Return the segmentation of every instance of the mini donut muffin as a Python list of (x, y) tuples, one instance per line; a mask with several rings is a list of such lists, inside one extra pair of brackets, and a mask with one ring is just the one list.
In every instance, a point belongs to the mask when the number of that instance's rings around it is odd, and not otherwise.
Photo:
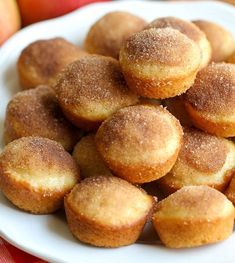
[(115, 175), (133, 183), (139, 184), (147, 182), (153, 181), (163, 176), (170, 171), (176, 160), (181, 145), (182, 135), (182, 129), (177, 119), (161, 106), (143, 105), (138, 105), (127, 107), (120, 110), (104, 122), (97, 131), (96, 140), (97, 149), (105, 162)]
[(215, 62), (219, 62), (226, 61), (231, 54), (235, 51), (235, 42), (232, 33), (228, 31), (223, 27), (213, 22), (208, 21), (204, 20), (197, 20), (192, 22), (198, 27), (205, 33), (207, 38), (211, 45), (212, 50), (212, 54), (211, 61)]
[(166, 193), (171, 193), (185, 186), (192, 185), (207, 185), (217, 189), (217, 190), (224, 191), (235, 171), (235, 144), (229, 140), (211, 135), (195, 129), (190, 129), (184, 129), (183, 143), (181, 147), (179, 155), (175, 164), (169, 173), (158, 181), (162, 189)]
[(201, 62), (201, 53), (197, 44), (179, 31), (171, 28), (161, 28), (157, 29), (154, 28), (142, 31), (131, 36), (123, 45), (120, 52), (120, 63), (126, 80), (130, 89), (144, 97), (160, 99), (176, 96), (186, 91), (193, 83)]
[(188, 186), (182, 188), (165, 199), (159, 202), (156, 206), (156, 211), (152, 218), (155, 229), (164, 245), (171, 248), (179, 248), (194, 247), (213, 243), (221, 241), (227, 238), (232, 234), (234, 222), (235, 210), (233, 204), (227, 199), (225, 195), (218, 191), (207, 186)]
[(167, 110), (177, 118), (180, 122), (182, 126), (186, 126), (189, 127), (193, 126), (192, 122), (185, 108), (182, 96), (175, 96), (177, 97), (167, 99), (163, 101), (163, 105), (166, 106)]
[(138, 103), (138, 97), (129, 90), (126, 84), (119, 65), (118, 61), (112, 58), (98, 55), (91, 55), (80, 59), (72, 63), (67, 67), (65, 69), (58, 80), (56, 91), (60, 106), (68, 119), (77, 126), (85, 130), (94, 130), (98, 128), (102, 121), (103, 121), (120, 108)]
[(23, 210), (36, 214), (44, 214), (54, 212), (62, 206), (65, 194), (69, 192), (77, 182), (79, 179), (79, 169), (76, 163), (70, 155), (64, 149), (60, 144), (47, 138), (35, 137), (23, 137), (10, 143), (5, 147), (0, 156), (0, 188), (3, 193), (14, 205)]
[(235, 88), (234, 90), (235, 82), (235, 65), (223, 63), (213, 63), (199, 72), (193, 86), (188, 90), (184, 96), (185, 107), (194, 125), (203, 130), (212, 134), (223, 137), (231, 137), (235, 136)]
[(111, 174), (110, 170), (106, 167), (104, 163), (100, 157), (95, 144), (95, 138), (93, 134), (89, 134), (91, 135), (84, 136), (76, 145), (73, 152), (73, 156), (74, 158), (77, 162), (80, 168), (81, 176), (82, 177), (84, 178), (100, 174), (105, 175), (107, 176)]
[(87, 178), (75, 186), (71, 192), (65, 197), (65, 208), (68, 224), (72, 234), (82, 242), (101, 247), (118, 247), (128, 245), (133, 243), (138, 239), (147, 220), (150, 215), (154, 203), (154, 199), (142, 190), (119, 178), (111, 176), (98, 176)]
[(230, 63), (235, 64), (235, 52), (228, 58), (227, 62)]
[(184, 20), (174, 17), (163, 17), (161, 18), (156, 19), (147, 26), (146, 29), (155, 28), (163, 28), (170, 27), (174, 29), (178, 30), (197, 43), (201, 51), (201, 56), (202, 56), (200, 69), (208, 65), (211, 59), (211, 47), (209, 42), (207, 39), (205, 34), (196, 26), (192, 23), (188, 21)]
[(61, 143), (66, 150), (72, 150), (81, 135), (79, 131), (68, 122), (64, 117), (59, 107), (54, 91), (47, 86), (41, 85), (34, 89), (22, 91), (16, 94), (10, 101), (7, 106), (4, 130), (4, 140), (6, 144), (14, 140), (22, 137), (33, 136), (45, 137)]
[(127, 12), (115, 11), (117, 12), (111, 12), (105, 15), (98, 20), (90, 29), (86, 37), (84, 45), (86, 50), (90, 53), (100, 54), (101, 55), (113, 57), (118, 59), (121, 46), (126, 39), (134, 33), (139, 31), (143, 29), (146, 24), (146, 21), (139, 17)]
[(79, 58), (85, 55), (86, 53), (76, 46), (62, 38), (54, 38), (47, 40), (39, 40), (32, 43), (25, 48), (21, 53), (17, 63), (19, 79), (21, 85), (23, 89), (30, 89), (42, 84), (53, 86), (55, 84), (56, 78), (58, 74), (65, 66)]

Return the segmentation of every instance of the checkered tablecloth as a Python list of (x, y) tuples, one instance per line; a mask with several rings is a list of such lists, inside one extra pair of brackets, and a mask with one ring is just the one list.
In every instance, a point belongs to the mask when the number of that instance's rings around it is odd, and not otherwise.
[(18, 249), (11, 245), (1, 238), (0, 239), (0, 263), (46, 263), (46, 261), (44, 261), (35, 257), (32, 256)]

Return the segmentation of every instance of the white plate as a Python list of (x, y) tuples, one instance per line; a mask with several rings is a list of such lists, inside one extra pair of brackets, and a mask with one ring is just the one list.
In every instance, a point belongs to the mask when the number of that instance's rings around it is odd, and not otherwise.
[[(28, 214), (20, 211), (14, 207), (0, 194), (0, 235), (16, 246), (28, 252), (51, 262), (92, 263), (116, 263), (124, 261), (130, 263), (170, 262), (181, 263), (186, 262), (194, 263), (198, 262), (229, 263), (235, 262), (235, 232), (230, 238), (223, 242), (218, 244), (191, 249), (183, 249), (179, 250), (169, 249), (157, 244), (136, 244), (126, 247), (115, 249), (102, 249), (84, 245), (74, 239), (68, 230), (63, 213), (53, 215), (37, 216)], [(2, 138), (3, 123), (6, 105), (11, 97), (19, 88), (15, 65), (20, 52), (25, 46), (34, 40), (58, 36), (62, 36), (77, 44), (82, 45), (83, 39), (92, 23), (107, 12), (114, 10), (126, 10), (141, 16), (150, 21), (159, 16), (167, 16), (172, 15), (187, 19), (194, 19), (203, 18), (217, 22), (224, 26), (235, 34), (235, 8), (224, 4), (212, 2), (192, 3), (176, 3), (142, 2), (128, 1), (126, 2), (118, 2), (94, 4), (81, 9), (63, 17), (39, 23), (26, 28), (22, 30), (11, 38), (0, 50), (0, 137)], [(0, 150), (2, 145), (0, 141)]]

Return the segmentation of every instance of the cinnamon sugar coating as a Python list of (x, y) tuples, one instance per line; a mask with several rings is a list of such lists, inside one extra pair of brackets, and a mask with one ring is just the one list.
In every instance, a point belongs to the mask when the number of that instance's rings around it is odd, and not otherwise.
[(184, 96), (184, 103), (194, 125), (203, 130), (216, 135), (224, 137), (230, 137), (235, 136), (235, 92), (234, 88), (235, 82), (235, 65), (226, 63), (213, 63), (198, 73), (198, 74), (194, 84), (186, 93)]
[(193, 22), (196, 26), (200, 28), (200, 30), (204, 32), (207, 38), (211, 45), (212, 50), (212, 54), (211, 61), (214, 62), (221, 62), (226, 61), (231, 54), (235, 51), (235, 40), (231, 32), (230, 32), (220, 25), (211, 21), (203, 20), (195, 20), (197, 21), (193, 21)]
[(4, 140), (6, 144), (16, 139), (27, 136), (36, 136), (45, 137), (60, 142), (66, 150), (71, 150), (80, 137), (81, 135), (79, 131), (67, 121), (60, 110), (56, 96), (53, 90), (47, 86), (38, 86), (37, 88), (20, 92), (13, 97), (8, 104), (6, 114), (4, 129)]
[(144, 191), (119, 178), (111, 176), (97, 176), (84, 179), (81, 183), (77, 184), (65, 199), (65, 208), (69, 227), (74, 236), (81, 241), (95, 246), (104, 247), (118, 247), (134, 243), (138, 238), (141, 233), (145, 223), (150, 215), (154, 202), (153, 198), (145, 193)]
[[(177, 66), (186, 66), (189, 62), (189, 57), (186, 56), (190, 53), (192, 48), (191, 42), (184, 36), (177, 31), (173, 29), (169, 28), (159, 29), (152, 28), (147, 30), (142, 31), (131, 36), (124, 45), (125, 51), (127, 54), (129, 60), (136, 63), (143, 62), (153, 62), (155, 61), (162, 65)], [(185, 55), (188, 59), (181, 59)]]
[(189, 163), (193, 167), (198, 170), (202, 172), (210, 173), (217, 172), (222, 168), (225, 162), (228, 151), (227, 146), (224, 139), (213, 136), (197, 130), (192, 129), (184, 130), (183, 144), (180, 153), (179, 157), (181, 161)]
[(188, 21), (175, 17), (170, 16), (168, 17), (161, 17), (154, 20), (149, 24), (146, 27), (146, 29), (155, 28), (164, 28), (168, 27), (173, 28), (179, 30), (179, 31), (195, 41), (198, 41), (204, 33), (201, 32), (195, 25)]
[(0, 187), (5, 196), (15, 205), (21, 209), (36, 214), (41, 214), (52, 213), (62, 206), (64, 196), (70, 191), (79, 179), (79, 169), (76, 163), (70, 155), (64, 149), (60, 144), (47, 138), (35, 137), (23, 137), (10, 143), (5, 147), (0, 156)]
[(167, 247), (174, 248), (194, 247), (218, 242), (227, 238), (232, 234), (234, 222), (235, 210), (231, 202), (223, 194), (216, 190), (207, 186), (187, 186), (179, 190), (157, 204), (156, 211), (153, 216), (153, 224), (161, 240)]
[(168, 174), (158, 181), (158, 183), (163, 191), (168, 194), (173, 192), (185, 186), (192, 185), (208, 185), (221, 191), (225, 190), (233, 175), (235, 170), (235, 145), (231, 141), (208, 134), (192, 128), (188, 129), (184, 129), (183, 143), (178, 157), (176, 162), (171, 170)]
[(53, 87), (56, 81), (57, 76), (59, 73), (65, 66), (86, 54), (83, 50), (64, 39), (59, 37), (47, 40), (39, 40), (32, 43), (25, 48), (21, 53), (17, 63), (19, 79), (23, 89), (30, 89), (42, 84), (49, 85)]
[(131, 90), (144, 97), (159, 99), (173, 97), (183, 93), (192, 85), (201, 62), (201, 56), (199, 48), (195, 42), (177, 30), (170, 28), (160, 28), (158, 29), (152, 28), (132, 35), (124, 44), (120, 52), (120, 62), (124, 76)]
[(96, 141), (97, 149), (108, 167), (112, 170), (114, 174), (127, 180), (133, 183), (142, 183), (155, 180), (165, 175), (172, 167), (177, 157), (181, 142), (182, 134), (182, 129), (177, 120), (166, 110), (160, 106), (141, 105), (124, 108), (120, 110), (104, 122), (99, 129), (96, 135)]
[(186, 102), (188, 102), (199, 111), (204, 111), (209, 113), (226, 115), (227, 114), (233, 114), (235, 111), (235, 88), (234, 90), (235, 82), (235, 66), (231, 64), (221, 63), (213, 63), (198, 73), (197, 77), (193, 86), (189, 89), (185, 95)]
[(86, 50), (90, 53), (98, 54), (106, 56), (110, 56), (118, 59), (121, 46), (126, 39), (134, 33), (139, 31), (143, 29), (146, 24), (146, 21), (139, 17), (127, 12), (115, 11), (116, 12), (111, 12), (105, 15), (98, 20), (90, 29), (86, 37), (84, 45)]
[(147, 25), (146, 29), (155, 28), (164, 28), (169, 27), (178, 30), (197, 43), (201, 51), (202, 60), (201, 63), (201, 68), (202, 68), (208, 65), (210, 61), (211, 57), (211, 48), (210, 44), (207, 39), (206, 36), (203, 31), (202, 31), (195, 25), (189, 21), (174, 17), (161, 17), (163, 18), (158, 18), (153, 21), (149, 24)]
[(120, 108), (138, 103), (138, 97), (129, 90), (126, 84), (119, 65), (118, 61), (112, 58), (103, 56), (93, 55), (78, 60), (69, 65), (63, 72), (60, 77), (56, 86), (56, 91), (59, 103), (64, 113), (68, 118), (72, 122), (79, 127), (86, 130), (96, 129), (100, 124), (104, 120)]

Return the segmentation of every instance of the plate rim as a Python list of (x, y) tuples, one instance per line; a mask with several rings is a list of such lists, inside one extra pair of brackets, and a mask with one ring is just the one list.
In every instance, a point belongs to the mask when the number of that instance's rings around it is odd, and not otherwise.
[[(124, 6), (132, 5), (136, 4), (145, 6), (146, 5), (151, 5), (156, 6), (160, 5), (165, 6), (169, 6), (176, 5), (184, 7), (187, 6), (200, 6), (200, 7), (204, 6), (205, 8), (209, 5), (218, 10), (222, 8), (225, 12), (229, 12), (235, 17), (235, 8), (229, 4), (215, 1), (210, 1), (198, 2), (194, 1), (192, 2), (182, 1), (178, 2), (174, 1), (168, 2), (141, 1), (135, 0), (133, 1), (129, 0), (130, 1), (105, 2), (101, 2), (89, 4), (74, 11), (68, 14), (55, 18), (38, 22), (34, 24), (28, 26), (22, 29), (8, 39), (0, 48), (0, 65), (1, 63), (1, 59), (5, 57), (4, 54), (5, 50), (12, 49), (16, 41), (20, 36), (25, 34), (29, 34), (29, 32), (49, 24), (51, 25), (55, 24), (60, 21), (69, 20), (74, 16), (78, 16), (81, 12), (89, 12), (93, 9), (96, 9), (96, 7), (101, 8), (105, 6), (117, 6), (117, 9), (121, 9), (123, 5)], [(44, 253), (36, 250), (31, 247), (29, 247), (16, 241), (12, 237), (10, 233), (10, 235), (3, 230), (4, 226), (0, 226), (0, 236), (8, 242), (14, 246), (25, 252), (45, 260), (51, 262), (56, 261), (57, 262), (66, 262), (64, 261), (59, 261), (48, 253)]]

